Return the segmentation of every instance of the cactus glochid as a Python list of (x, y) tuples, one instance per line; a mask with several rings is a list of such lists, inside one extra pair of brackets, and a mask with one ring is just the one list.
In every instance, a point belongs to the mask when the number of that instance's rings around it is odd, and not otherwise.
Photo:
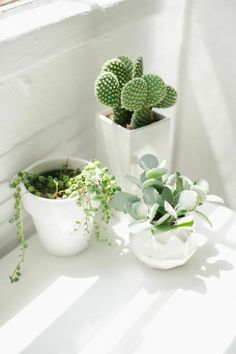
[(103, 65), (102, 70), (95, 83), (95, 94), (98, 100), (105, 105), (113, 109), (113, 113), (112, 118), (115, 123), (131, 129), (135, 129), (150, 124), (155, 121), (155, 115), (152, 109), (157, 108), (163, 109), (173, 106), (177, 100), (177, 93), (174, 88), (165, 84), (163, 80), (158, 76), (154, 74), (143, 74), (143, 59), (139, 55), (133, 62), (128, 56), (118, 56), (120, 57), (109, 60)]

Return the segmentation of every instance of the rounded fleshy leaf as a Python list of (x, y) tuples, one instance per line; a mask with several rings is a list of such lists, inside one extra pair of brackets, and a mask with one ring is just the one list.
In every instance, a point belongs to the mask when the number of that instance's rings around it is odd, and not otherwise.
[(195, 191), (189, 190), (185, 190), (181, 192), (179, 198), (179, 209), (182, 210), (186, 210), (190, 211), (195, 209), (197, 207), (198, 203), (198, 195)]
[(143, 79), (146, 81), (148, 90), (147, 99), (147, 106), (150, 107), (154, 107), (160, 102), (164, 99), (166, 92), (166, 86), (164, 82), (161, 78), (156, 75), (152, 74), (148, 74), (143, 76)]
[(139, 78), (135, 78), (125, 84), (121, 92), (121, 99), (122, 107), (130, 111), (137, 111), (142, 109), (145, 105), (146, 100), (147, 96), (147, 85), (145, 81), (143, 79)]
[(157, 179), (161, 177), (167, 173), (167, 169), (165, 168), (161, 168), (157, 167), (157, 168), (150, 169), (150, 170), (146, 172), (146, 178), (150, 179), (154, 178)]
[(151, 154), (144, 154), (139, 160), (139, 165), (143, 170), (147, 171), (154, 168), (158, 167), (159, 163), (159, 161), (157, 157), (155, 155)]
[(148, 214), (148, 210), (145, 204), (139, 201), (140, 202), (137, 202), (130, 204), (127, 205), (127, 211), (134, 219), (139, 220), (143, 220), (147, 218)]
[(152, 206), (154, 204), (159, 202), (159, 198), (160, 196), (158, 192), (154, 187), (151, 186), (143, 190), (143, 199), (146, 205)]
[(202, 189), (206, 194), (209, 192), (209, 185), (207, 181), (203, 179), (200, 179), (196, 181), (195, 180), (194, 185), (195, 185)]
[(132, 76), (134, 78), (142, 77), (143, 73), (143, 58), (141, 56), (137, 56), (137, 57), (134, 62)]
[(123, 212), (126, 212), (126, 205), (129, 204), (131, 204), (140, 201), (140, 200), (137, 196), (121, 191), (118, 192), (113, 195), (115, 196), (113, 196), (110, 204), (115, 210)]
[(196, 185), (193, 185), (191, 188), (191, 190), (195, 191), (198, 194), (200, 202), (204, 202), (206, 199), (207, 194), (206, 193), (203, 189)]
[(117, 77), (112, 73), (107, 72), (103, 72), (102, 74), (97, 77), (95, 84), (95, 94), (99, 101), (104, 104), (110, 107), (114, 107), (119, 106), (120, 102), (120, 92), (119, 83)]
[(154, 107), (161, 108), (168, 108), (172, 106), (176, 103), (177, 99), (177, 92), (170, 86), (166, 86), (166, 93), (162, 101), (161, 101)]
[(110, 72), (114, 74), (117, 78), (121, 89), (123, 87), (125, 83), (129, 81), (129, 79), (127, 69), (124, 63), (120, 59), (116, 58), (109, 60), (104, 64), (104, 65), (102, 68), (102, 72)]

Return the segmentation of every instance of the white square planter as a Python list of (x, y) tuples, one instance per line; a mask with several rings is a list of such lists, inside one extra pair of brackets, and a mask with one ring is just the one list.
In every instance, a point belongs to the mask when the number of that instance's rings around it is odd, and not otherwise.
[(121, 187), (127, 190), (127, 188), (131, 189), (131, 184), (126, 180), (125, 176), (128, 174), (140, 176), (140, 169), (138, 165), (138, 159), (145, 154), (154, 154), (161, 160), (168, 160), (170, 153), (170, 119), (163, 116), (159, 115), (161, 119), (149, 125), (133, 130), (127, 129), (115, 123), (109, 118), (106, 115), (108, 112), (98, 114), (96, 121), (96, 145), (97, 147), (96, 156), (105, 166), (109, 167), (110, 171), (116, 178)]

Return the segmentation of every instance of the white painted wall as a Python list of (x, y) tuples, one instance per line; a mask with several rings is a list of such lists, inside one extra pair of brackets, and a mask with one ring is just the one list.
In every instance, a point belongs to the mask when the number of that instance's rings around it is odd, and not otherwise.
[(180, 96), (177, 113), (176, 126), (176, 136), (174, 152), (174, 167), (192, 176), (205, 177), (210, 183), (212, 191), (217, 193), (225, 198), (226, 205), (236, 209), (236, 102), (235, 98), (236, 86), (236, 48), (235, 44), (236, 24), (236, 2), (232, 0), (223, 1), (219, 0), (190, 0), (186, 2), (185, 24), (179, 74), (179, 90)]
[[(96, 157), (94, 126), (95, 113), (101, 109), (94, 97), (93, 87), (95, 79), (104, 61), (117, 55), (126, 54), (134, 57), (136, 54), (143, 53), (146, 72), (158, 72), (166, 81), (175, 86), (177, 84), (179, 51), (181, 46), (184, 5), (182, 0), (170, 0), (166, 1), (146, 0), (144, 5), (143, 0), (129, 0), (118, 2), (105, 8), (93, 5), (93, 11), (79, 10), (78, 3), (89, 4), (89, 1), (66, 1), (58, 1), (59, 9), (53, 4), (53, 12), (56, 23), (50, 24), (48, 11), (46, 19), (40, 17), (44, 12), (32, 6), (16, 11), (17, 22), (4, 15), (0, 20), (0, 104), (0, 253), (1, 256), (16, 244), (14, 227), (8, 223), (13, 209), (12, 192), (8, 189), (7, 182), (15, 173), (38, 159), (51, 155), (73, 155), (87, 158)], [(38, 28), (33, 20), (31, 30), (27, 27), (25, 21), (33, 18), (39, 22)], [(12, 28), (13, 21), (18, 26), (19, 36)], [(31, 224), (27, 218), (26, 226), (30, 235)], [(24, 13), (23, 20), (21, 14), (23, 10), (30, 12)], [(44, 6), (48, 6), (48, 2), (43, 1)]]

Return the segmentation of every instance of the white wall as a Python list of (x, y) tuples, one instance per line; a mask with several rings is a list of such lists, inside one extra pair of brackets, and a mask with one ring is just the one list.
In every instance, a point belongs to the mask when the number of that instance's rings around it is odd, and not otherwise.
[[(8, 222), (13, 210), (12, 192), (8, 188), (7, 181), (18, 171), (39, 159), (51, 155), (73, 155), (88, 158), (96, 156), (94, 126), (95, 112), (102, 108), (95, 101), (93, 89), (94, 81), (104, 61), (117, 55), (126, 54), (133, 57), (137, 54), (143, 53), (146, 72), (156, 72), (172, 85), (176, 85), (178, 74), (178, 62), (182, 33), (184, 2), (180, 0), (161, 1), (146, 0), (144, 6), (142, 0), (127, 0), (112, 8), (98, 9), (92, 13), (65, 18), (50, 26), (44, 26), (16, 37), (0, 42), (0, 166), (0, 255), (2, 255), (15, 245), (16, 241), (14, 228)], [(29, 17), (38, 18), (33, 7)], [(26, 226), (30, 235), (31, 224), (27, 218)], [(70, 2), (74, 6), (80, 2)], [(5, 24), (1, 27), (0, 17), (0, 28), (6, 28)], [(61, 6), (66, 2), (59, 1)]]
[(232, 0), (223, 1), (219, 0), (190, 0), (186, 2), (185, 24), (179, 72), (179, 91), (180, 95), (177, 113), (176, 126), (176, 136), (174, 152), (174, 167), (192, 176), (205, 177), (210, 183), (212, 192), (215, 192), (224, 197), (227, 206), (236, 209), (236, 102), (235, 98), (236, 86), (236, 47), (235, 43), (236, 25), (236, 2)]

